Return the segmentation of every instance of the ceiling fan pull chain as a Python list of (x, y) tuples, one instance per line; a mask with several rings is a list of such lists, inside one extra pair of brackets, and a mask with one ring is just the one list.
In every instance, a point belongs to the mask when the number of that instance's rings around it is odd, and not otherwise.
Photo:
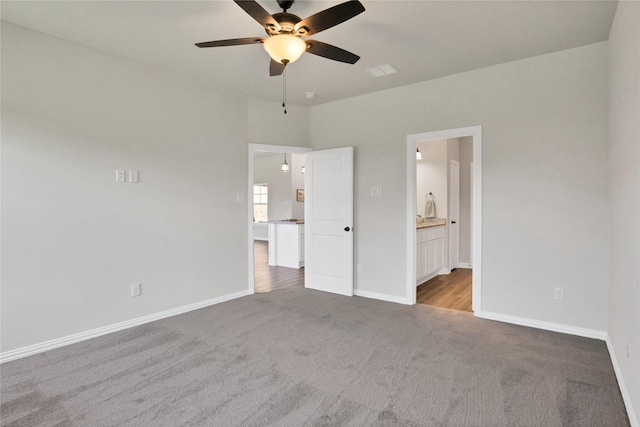
[(286, 105), (286, 63), (283, 72), (283, 101), (282, 106), (284, 109), (284, 114), (287, 114)]

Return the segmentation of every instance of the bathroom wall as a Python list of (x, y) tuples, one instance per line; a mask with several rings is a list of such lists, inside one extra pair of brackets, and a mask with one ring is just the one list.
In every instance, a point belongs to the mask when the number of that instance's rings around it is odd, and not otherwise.
[(422, 160), (416, 160), (417, 193), (416, 198), (417, 215), (424, 216), (426, 196), (431, 191), (435, 199), (437, 217), (447, 217), (448, 194), (447, 189), (447, 139), (443, 140), (419, 142), (417, 145), (422, 155)]

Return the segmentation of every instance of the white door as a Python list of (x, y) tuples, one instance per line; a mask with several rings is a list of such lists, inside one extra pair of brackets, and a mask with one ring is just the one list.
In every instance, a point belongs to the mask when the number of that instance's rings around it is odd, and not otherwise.
[(353, 146), (335, 149), (309, 152), (305, 157), (305, 287), (349, 296), (353, 296)]
[(459, 162), (451, 159), (450, 166), (450, 178), (449, 182), (450, 204), (450, 219), (450, 269), (454, 269), (458, 267), (459, 263), (459, 207), (460, 179)]

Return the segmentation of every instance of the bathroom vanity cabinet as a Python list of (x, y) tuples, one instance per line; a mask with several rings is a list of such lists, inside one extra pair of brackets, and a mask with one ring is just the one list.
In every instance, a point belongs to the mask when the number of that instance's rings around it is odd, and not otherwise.
[(419, 227), (416, 232), (416, 286), (425, 282), (438, 274), (440, 270), (445, 267), (445, 225), (434, 225), (430, 226)]

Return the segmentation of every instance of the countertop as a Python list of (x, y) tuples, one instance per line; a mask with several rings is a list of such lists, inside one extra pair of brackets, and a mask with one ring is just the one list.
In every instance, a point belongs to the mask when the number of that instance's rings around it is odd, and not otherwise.
[(427, 228), (431, 227), (442, 226), (446, 225), (446, 218), (432, 218), (428, 219), (425, 219), (425, 222), (418, 224), (416, 222), (416, 228), (419, 229)]
[(279, 224), (294, 224), (299, 225), (304, 224), (304, 220), (296, 219), (292, 219), (288, 220), (281, 220), (269, 221), (266, 223)]

